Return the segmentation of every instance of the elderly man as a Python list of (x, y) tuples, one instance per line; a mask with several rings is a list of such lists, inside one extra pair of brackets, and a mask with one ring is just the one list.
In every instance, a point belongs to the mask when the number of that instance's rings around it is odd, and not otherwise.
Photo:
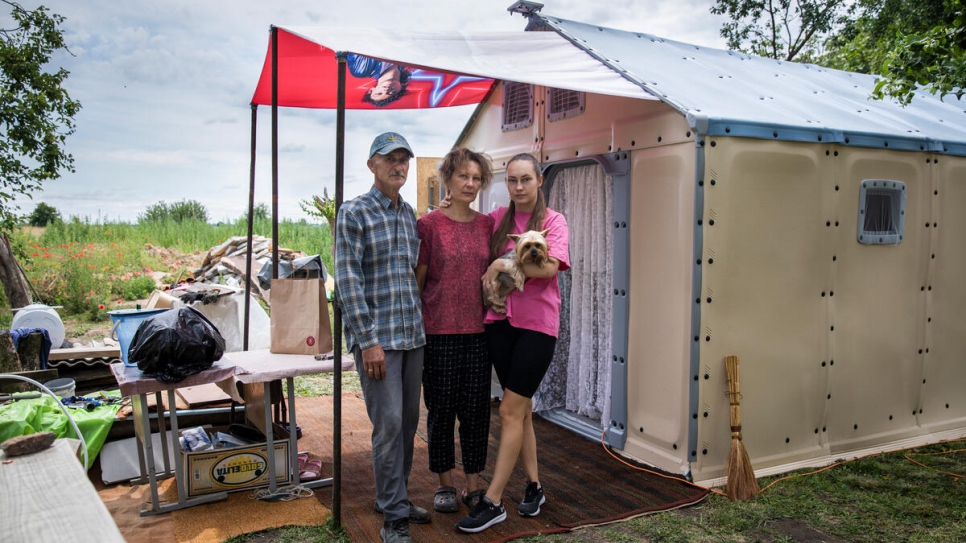
[(408, 498), (408, 480), (412, 465), (414, 441), (419, 415), (420, 391), (425, 338), (419, 293), (414, 273), (420, 242), (417, 235), (415, 215), (411, 206), (403, 201), (399, 193), (407, 178), (410, 160), (414, 155), (407, 141), (399, 134), (389, 132), (377, 136), (371, 146), (367, 165), (374, 176), (374, 183), (369, 192), (345, 203), (340, 209), (336, 225), (336, 295), (344, 318), (346, 344), (353, 354), (360, 377), (368, 414), (373, 426), (372, 443), (373, 465), (377, 495), (375, 508), (385, 516), (381, 535), (384, 542), (411, 542), (409, 524), (430, 522), (430, 512), (411, 503)]

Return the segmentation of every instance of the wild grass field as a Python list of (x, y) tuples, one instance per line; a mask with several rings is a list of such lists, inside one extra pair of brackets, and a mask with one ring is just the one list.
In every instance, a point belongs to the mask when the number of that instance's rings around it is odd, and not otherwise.
[[(52, 306), (62, 306), (59, 312), (64, 320), (96, 323), (108, 321), (107, 311), (121, 307), (127, 302), (145, 298), (157, 287), (157, 283), (173, 284), (188, 277), (208, 251), (231, 237), (247, 235), (247, 222), (243, 220), (216, 224), (194, 219), (178, 221), (169, 218), (135, 223), (100, 221), (73, 217), (66, 221), (55, 221), (42, 228), (24, 227), (10, 236), (11, 246), (30, 283), (34, 301)], [(284, 220), (279, 223), (279, 246), (311, 254), (319, 254), (328, 269), (332, 269), (331, 238), (327, 225), (308, 222)], [(270, 238), (273, 232), (269, 219), (255, 220), (253, 233)], [(4, 296), (0, 308), (0, 327), (9, 327), (12, 314)]]

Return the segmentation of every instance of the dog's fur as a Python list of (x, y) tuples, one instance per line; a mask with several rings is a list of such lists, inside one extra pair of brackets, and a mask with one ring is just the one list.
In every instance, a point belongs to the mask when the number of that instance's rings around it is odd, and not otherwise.
[(541, 232), (531, 230), (519, 235), (509, 234), (508, 237), (515, 242), (515, 247), (500, 258), (507, 261), (508, 272), (499, 272), (495, 285), (483, 285), (484, 304), (500, 314), (506, 314), (506, 300), (509, 294), (515, 289), (523, 292), (526, 278), (522, 268), (522, 264), (531, 263), (541, 267), (548, 261), (549, 246), (545, 237), (549, 230)]

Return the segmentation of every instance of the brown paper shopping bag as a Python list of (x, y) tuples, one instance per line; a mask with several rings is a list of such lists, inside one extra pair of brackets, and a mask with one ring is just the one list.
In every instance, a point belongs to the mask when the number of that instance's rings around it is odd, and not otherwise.
[(271, 341), (270, 352), (289, 354), (311, 354), (326, 353), (332, 350), (333, 342), (325, 286), (321, 279), (272, 279), (271, 284)]

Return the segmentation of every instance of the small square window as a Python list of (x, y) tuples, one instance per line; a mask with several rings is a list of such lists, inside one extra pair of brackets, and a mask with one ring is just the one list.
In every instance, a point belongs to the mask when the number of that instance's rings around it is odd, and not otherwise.
[(530, 126), (533, 120), (533, 85), (506, 81), (503, 90), (502, 130), (507, 131), (520, 129)]
[(899, 244), (904, 237), (904, 220), (906, 193), (906, 188), (903, 182), (878, 179), (863, 180), (860, 189), (860, 195), (857, 236), (858, 241), (863, 244)]

